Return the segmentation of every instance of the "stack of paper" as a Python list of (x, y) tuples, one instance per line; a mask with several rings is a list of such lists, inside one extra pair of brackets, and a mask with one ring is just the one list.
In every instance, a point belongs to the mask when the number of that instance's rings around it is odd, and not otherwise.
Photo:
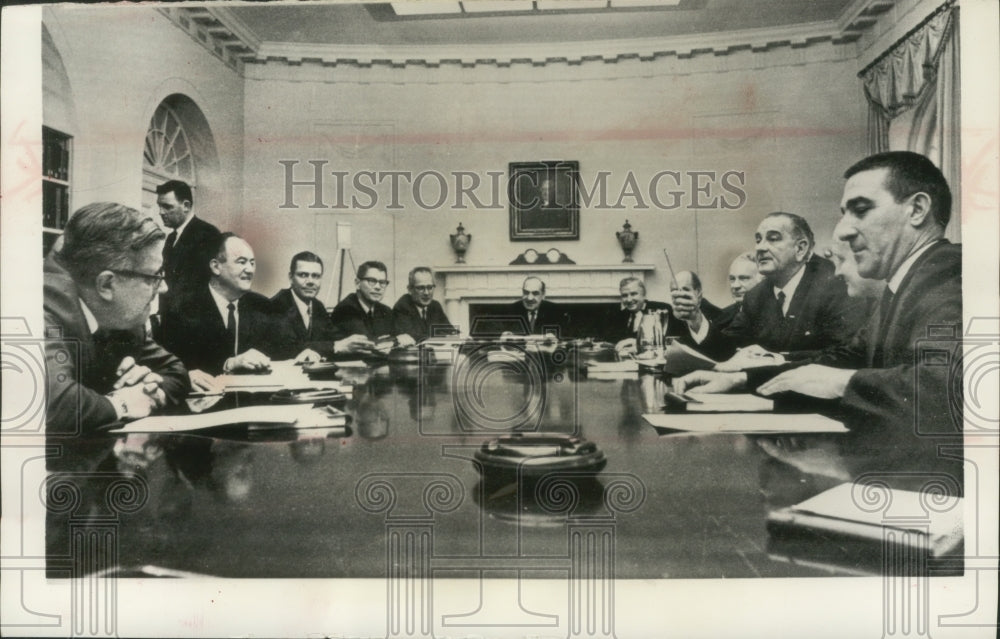
[(110, 433), (165, 433), (186, 432), (224, 426), (247, 424), (304, 428), (336, 426), (346, 424), (346, 415), (342, 412), (327, 407), (315, 408), (311, 405), (265, 405), (243, 407), (219, 411), (188, 415), (151, 416), (128, 423)]

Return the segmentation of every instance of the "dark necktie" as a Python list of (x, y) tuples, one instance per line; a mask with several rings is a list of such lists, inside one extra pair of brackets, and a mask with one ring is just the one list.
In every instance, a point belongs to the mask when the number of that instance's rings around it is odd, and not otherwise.
[(177, 233), (174, 229), (167, 237), (162, 254), (165, 267), (171, 263), (172, 253), (173, 255), (174, 244), (177, 238)]
[(889, 326), (889, 312), (895, 295), (886, 287), (880, 302), (880, 308), (879, 327), (874, 350), (873, 365), (876, 367), (884, 367), (884, 348)]
[(238, 337), (237, 322), (235, 313), (236, 305), (231, 301), (227, 306), (228, 311), (227, 326), (227, 333), (229, 341), (232, 345), (232, 353), (234, 356), (238, 354)]
[(419, 310), (420, 317), (422, 321), (426, 326), (427, 318), (426, 314), (427, 310), (426, 307), (420, 305)]
[(529, 333), (534, 333), (535, 329), (535, 324), (537, 315), (537, 311), (529, 311)]
[(311, 302), (307, 305), (306, 320), (306, 330), (307, 336), (311, 335), (312, 315), (312, 306)]
[(785, 316), (784, 304), (786, 299), (786, 295), (783, 291), (779, 291), (777, 296), (777, 300), (779, 311), (782, 317), (786, 317)]
[(365, 323), (368, 334), (373, 334), (374, 328), (374, 316), (373, 309), (369, 309), (365, 316)]

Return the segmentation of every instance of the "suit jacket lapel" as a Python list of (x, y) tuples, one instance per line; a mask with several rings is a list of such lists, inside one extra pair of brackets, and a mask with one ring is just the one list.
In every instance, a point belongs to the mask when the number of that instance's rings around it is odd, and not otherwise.
[[(900, 317), (903, 309), (912, 308), (910, 301), (914, 297), (922, 294), (924, 286), (920, 283), (914, 284), (913, 280), (919, 276), (922, 263), (932, 257), (940, 245), (947, 244), (947, 240), (939, 240), (930, 248), (925, 251), (911, 266), (907, 274), (901, 282), (884, 316), (881, 313), (882, 304), (875, 304), (875, 313), (878, 317), (878, 322), (871, 325), (879, 330), (870, 341), (876, 344), (881, 340), (883, 354), (893, 352), (895, 343), (907, 344), (909, 339), (908, 335), (899, 336), (900, 322), (893, 319)], [(888, 323), (883, 326), (882, 317), (887, 317)], [(887, 287), (882, 295), (889, 293)]]

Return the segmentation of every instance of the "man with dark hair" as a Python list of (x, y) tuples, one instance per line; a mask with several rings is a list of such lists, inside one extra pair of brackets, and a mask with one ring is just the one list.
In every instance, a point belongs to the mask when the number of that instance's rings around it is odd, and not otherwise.
[[(962, 322), (961, 249), (943, 238), (950, 215), (951, 194), (943, 175), (925, 156), (898, 150), (871, 156), (848, 168), (841, 204), (842, 216), (835, 229), (835, 236), (849, 245), (861, 277), (886, 281), (886, 290), (866, 326), (850, 338), (808, 361), (731, 373), (697, 372), (674, 381), (679, 392), (695, 386), (712, 393), (747, 387), (768, 396), (789, 392), (834, 401), (852, 429), (883, 434), (887, 437), (959, 433), (961, 429), (961, 332)], [(922, 352), (933, 352), (935, 357), (923, 357)]]
[(755, 233), (756, 257), (759, 271), (765, 280), (745, 294), (742, 305), (728, 326), (721, 328), (707, 320), (692, 297), (681, 294), (672, 296), (676, 315), (686, 321), (692, 336), (701, 351), (719, 360), (728, 359), (740, 348), (754, 345), (773, 352), (795, 352), (803, 356), (841, 341), (853, 333), (863, 320), (861, 308), (848, 299), (844, 283), (835, 278), (832, 263), (813, 254), (814, 238), (808, 223), (798, 215), (777, 211), (765, 217)]
[(86, 432), (121, 419), (144, 417), (160, 407), (181, 401), (190, 388), (182, 362), (152, 341), (145, 328), (154, 296), (165, 291), (162, 270), (162, 247), (165, 235), (152, 219), (131, 208), (115, 203), (94, 203), (79, 209), (69, 220), (64, 231), (62, 248), (46, 265), (44, 276), (44, 309), (46, 330), (47, 426), (52, 434), (75, 434), (78, 430)]
[[(343, 339), (355, 335), (363, 335), (372, 343), (386, 342), (394, 335), (392, 312), (388, 306), (380, 302), (389, 283), (387, 266), (379, 261), (366, 261), (359, 265), (355, 282), (356, 292), (350, 294), (338, 303), (331, 314), (336, 339)], [(412, 338), (405, 333), (396, 338), (397, 344), (405, 346), (414, 343)]]
[(401, 296), (392, 309), (395, 333), (405, 333), (418, 342), (433, 336), (440, 336), (454, 333), (455, 329), (449, 320), (440, 304), (433, 297), (435, 288), (433, 271), (427, 267), (419, 266), (412, 269), (408, 276), (408, 293)]
[(215, 226), (195, 216), (193, 212), (193, 194), (189, 185), (179, 180), (170, 180), (157, 187), (157, 203), (163, 225), (171, 230), (164, 245), (163, 253), (164, 271), (169, 291), (160, 297), (160, 312), (169, 311), (174, 300), (187, 292), (202, 288), (208, 281), (211, 275), (208, 265), (218, 243), (220, 232)]
[(302, 251), (292, 257), (288, 274), (290, 287), (280, 291), (270, 299), (271, 309), (275, 316), (277, 335), (275, 339), (277, 352), (274, 357), (281, 359), (295, 358), (295, 362), (313, 362), (340, 354), (370, 352), (374, 345), (364, 335), (351, 335), (337, 342), (334, 337), (334, 327), (329, 314), (324, 306), (317, 298), (321, 286), (324, 269), (322, 259), (312, 251)]
[(256, 266), (253, 250), (247, 242), (235, 234), (227, 232), (221, 235), (216, 251), (209, 264), (212, 276), (208, 283), (199, 289), (187, 292), (163, 318), (163, 344), (180, 357), (190, 371), (192, 385), (198, 390), (213, 391), (219, 389), (214, 375), (231, 372), (249, 372), (267, 370), (271, 364), (268, 355), (274, 348), (274, 326), (267, 298), (250, 290)]

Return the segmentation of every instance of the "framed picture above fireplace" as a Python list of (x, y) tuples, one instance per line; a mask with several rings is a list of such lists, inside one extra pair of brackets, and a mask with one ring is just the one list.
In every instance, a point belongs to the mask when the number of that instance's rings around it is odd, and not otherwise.
[(510, 227), (510, 241), (547, 240), (579, 240), (579, 161), (558, 161), (510, 162), (508, 188)]

